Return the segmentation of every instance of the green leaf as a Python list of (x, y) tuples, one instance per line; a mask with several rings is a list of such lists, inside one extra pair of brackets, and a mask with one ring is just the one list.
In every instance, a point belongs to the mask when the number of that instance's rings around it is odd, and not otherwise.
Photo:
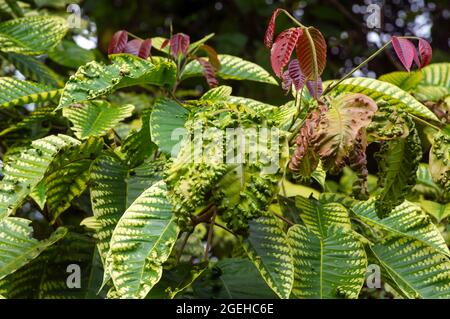
[(78, 145), (80, 142), (66, 135), (61, 134), (57, 135), (53, 135), (33, 141), (31, 147), (16, 155), (11, 156), (5, 166), (3, 172), (4, 176), (0, 183), (0, 220), (5, 217), (13, 213), (21, 205), (24, 200), (42, 179), (53, 159), (60, 151), (68, 147)]
[(5, 54), (6, 59), (10, 61), (14, 66), (18, 70), (27, 78), (34, 81), (53, 87), (62, 87), (64, 84), (62, 77), (42, 62), (34, 57), (13, 53)]
[(141, 164), (153, 154), (157, 150), (157, 146), (151, 141), (150, 128), (150, 109), (144, 109), (141, 116), (142, 124), (141, 129), (137, 132), (133, 132), (128, 135), (124, 140), (120, 148), (120, 153), (123, 153), (128, 165), (131, 167), (134, 167)]
[[(55, 244), (47, 248), (43, 253), (26, 265), (7, 277), (0, 281), (0, 293), (9, 298), (20, 299), (85, 299), (101, 298), (103, 293), (97, 294), (99, 286), (101, 282), (103, 270), (95, 248), (94, 242), (90, 236), (69, 232), (66, 236)], [(69, 288), (68, 283), (74, 283), (73, 279), (76, 278), (76, 270), (67, 267), (74, 264), (79, 266), (81, 271), (80, 282), (81, 288)]]
[(357, 218), (368, 224), (389, 232), (396, 236), (408, 237), (417, 240), (443, 254), (450, 256), (450, 252), (446, 244), (444, 239), (436, 226), (431, 221), (429, 217), (422, 211), (420, 207), (410, 202), (405, 201), (400, 205), (394, 208), (388, 217), (381, 219), (377, 216), (375, 204), (375, 198), (365, 202), (361, 202), (353, 206), (351, 210), (356, 214)]
[(146, 297), (147, 300), (149, 298), (154, 299), (160, 299), (167, 298), (172, 299), (193, 285), (194, 282), (206, 271), (208, 266), (208, 262), (204, 262), (193, 265), (190, 263), (180, 263), (170, 270), (164, 270), (161, 280), (159, 281)]
[(30, 225), (32, 221), (21, 218), (11, 217), (7, 217), (0, 220), (0, 280), (25, 265), (38, 256), (43, 250), (52, 245), (66, 235), (67, 229), (63, 228), (59, 228), (52, 234), (50, 238), (40, 241), (37, 240), (32, 237), (33, 229)]
[(93, 61), (79, 68), (77, 72), (67, 82), (60, 100), (58, 108), (82, 101), (91, 100), (101, 96), (110, 94), (118, 89), (134, 85), (147, 84), (170, 87), (175, 83), (176, 67), (174, 63), (166, 59), (154, 59), (155, 65), (149, 60), (145, 60), (129, 54), (118, 54), (116, 55), (110, 55), (111, 63), (107, 65)]
[(390, 277), (390, 281), (394, 283), (407, 298), (450, 298), (450, 262), (447, 257), (439, 253), (431, 247), (411, 238), (403, 237), (392, 237), (378, 244), (374, 245), (371, 249), (383, 270), (382, 274), (386, 276)]
[(350, 218), (347, 209), (339, 203), (326, 203), (324, 204), (314, 199), (309, 199), (302, 196), (295, 196), (295, 205), (300, 211), (300, 217), (307, 227), (312, 231), (318, 234), (322, 234), (326, 233), (327, 229), (333, 225), (347, 229), (351, 229)]
[(160, 280), (162, 273), (162, 264), (167, 260), (176, 241), (179, 230), (172, 213), (172, 208), (166, 198), (166, 184), (162, 181), (155, 184), (142, 193), (125, 212), (117, 224), (112, 235), (110, 247), (106, 260), (105, 269), (111, 276), (118, 294), (122, 298), (144, 298), (156, 283)]
[(232, 88), (229, 86), (223, 85), (218, 87), (208, 90), (205, 94), (204, 93), (200, 99), (201, 100), (228, 100), (232, 92)]
[(71, 68), (77, 68), (95, 59), (95, 53), (91, 50), (87, 50), (80, 47), (72, 41), (63, 40), (54, 48), (48, 53), (50, 59), (59, 64), (66, 67)]
[(383, 100), (389, 104), (390, 106), (402, 109), (414, 115), (424, 118), (438, 121), (437, 117), (424, 105), (418, 101), (411, 95), (394, 85), (386, 82), (369, 78), (356, 77), (345, 80), (334, 89), (333, 92), (338, 93), (346, 92), (361, 93), (373, 98), (377, 102)]
[(438, 223), (442, 222), (445, 219), (450, 216), (450, 203), (445, 204), (441, 204), (433, 201), (427, 200), (420, 200), (420, 205), (424, 211), (431, 215), (436, 219)]
[(53, 112), (54, 107), (46, 106), (41, 107), (37, 108), (30, 114), (21, 121), (9, 126), (9, 127), (0, 132), (0, 137), (14, 131), (19, 130), (27, 129), (32, 130), (33, 125), (39, 125), (43, 122), (51, 119), (55, 117), (55, 113), (54, 115)]
[(287, 299), (290, 295), (293, 283), (293, 263), (291, 253), (288, 245), (286, 236), (275, 217), (269, 214), (249, 222), (249, 234), (247, 238), (243, 240), (242, 244), (249, 258), (253, 262), (263, 278), (271, 289), (282, 299)]
[(68, 29), (66, 21), (64, 18), (52, 16), (44, 16), (32, 16), (15, 19), (0, 23), (0, 51), (18, 53), (26, 55), (39, 55), (45, 53), (57, 45), (65, 35)]
[(356, 235), (351, 232), (335, 226), (329, 227), (319, 234), (302, 225), (293, 225), (288, 232), (289, 241), (293, 253), (295, 270), (295, 277), (294, 286), (292, 292), (292, 297), (301, 298), (357, 298), (364, 281), (367, 264), (367, 259), (363, 246)]
[(102, 226), (96, 233), (100, 255), (104, 259), (109, 249), (109, 245), (112, 233), (117, 223), (124, 212), (141, 193), (162, 177), (161, 174), (161, 164), (155, 163), (145, 163), (138, 167), (134, 168), (129, 166), (115, 154), (105, 153), (96, 159), (91, 170), (91, 179), (92, 183), (90, 191), (93, 212), (96, 219)]
[(437, 101), (449, 95), (450, 93), (450, 63), (437, 63), (435, 64), (431, 64), (427, 66), (422, 69), (422, 73), (423, 77), (421, 82), (419, 84), (415, 93), (418, 99), (426, 101)]
[(395, 85), (401, 89), (408, 92), (414, 89), (417, 85), (422, 79), (422, 72), (419, 71), (415, 72), (396, 71), (396, 72), (387, 73), (380, 76), (379, 79), (381, 81), (387, 82)]
[(176, 102), (166, 98), (161, 98), (156, 101), (150, 118), (150, 130), (153, 142), (158, 146), (160, 150), (175, 157), (179, 151), (175, 147), (181, 140), (180, 136), (184, 136), (187, 132), (184, 128), (184, 124), (188, 116), (188, 111)]
[(103, 148), (103, 141), (100, 139), (91, 138), (80, 145), (75, 147), (56, 156), (49, 168), (47, 173), (43, 181), (46, 190), (45, 195), (47, 199), (47, 204), (48, 210), (52, 217), (51, 223), (54, 223), (61, 213), (70, 207), (72, 200), (82, 194), (86, 188), (91, 176), (90, 171), (91, 165), (93, 161)]
[(416, 184), (413, 189), (420, 194), (430, 196), (436, 198), (442, 197), (444, 192), (441, 187), (434, 182), (430, 172), (428, 164), (420, 163), (417, 172), (417, 177)]
[(31, 103), (38, 103), (51, 100), (60, 95), (61, 90), (55, 89), (39, 84), (27, 81), (18, 80), (7, 77), (0, 77), (0, 107), (8, 107), (16, 105), (21, 105)]
[(429, 161), (429, 170), (433, 180), (447, 190), (450, 190), (450, 136), (442, 132), (438, 132), (434, 137), (433, 144), (430, 150)]
[(134, 105), (112, 105), (105, 101), (99, 100), (95, 100), (79, 105), (67, 107), (63, 109), (63, 116), (69, 119), (72, 123), (74, 132), (77, 138), (82, 139), (86, 139), (92, 136), (100, 136), (105, 135), (108, 131), (116, 126), (120, 122), (126, 118), (131, 116), (134, 109)]
[[(218, 55), (222, 67), (217, 72), (217, 76), (218, 76), (224, 79), (239, 80), (247, 80), (278, 85), (277, 81), (265, 70), (263, 68), (256, 64), (231, 55)], [(195, 76), (202, 76), (202, 68), (198, 61), (195, 60), (189, 63), (188, 63), (182, 75), (182, 79), (184, 79)]]
[(410, 132), (409, 136), (405, 138), (399, 138), (385, 142), (381, 147), (377, 157), (379, 168), (378, 184), (382, 188), (378, 195), (376, 204), (377, 210), (380, 216), (387, 216), (391, 210), (402, 202), (407, 194), (415, 184), (416, 178), (416, 172), (419, 166), (419, 163), (422, 157), (422, 151), (420, 139), (418, 135), (417, 131), (414, 127)]

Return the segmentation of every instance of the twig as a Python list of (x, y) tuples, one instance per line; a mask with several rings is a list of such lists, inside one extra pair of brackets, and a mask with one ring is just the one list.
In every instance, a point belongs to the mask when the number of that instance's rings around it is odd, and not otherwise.
[(193, 231), (193, 230), (189, 232), (184, 232), (185, 236), (183, 240), (182, 245), (180, 249), (180, 250), (177, 255), (176, 262), (178, 264), (189, 238), (191, 235)]
[(233, 231), (222, 225), (217, 223), (205, 222), (210, 225), (213, 224), (213, 225), (218, 227), (226, 231), (235, 236), (237, 236)]
[(271, 211), (274, 216), (275, 216), (291, 226), (293, 226), (296, 224), (285, 217), (273, 211)]
[(205, 251), (205, 261), (208, 261), (209, 259), (209, 251), (211, 246), (213, 231), (213, 226), (215, 222), (216, 212), (216, 210), (215, 209), (213, 215), (211, 219), (211, 223), (209, 228), (207, 241)]

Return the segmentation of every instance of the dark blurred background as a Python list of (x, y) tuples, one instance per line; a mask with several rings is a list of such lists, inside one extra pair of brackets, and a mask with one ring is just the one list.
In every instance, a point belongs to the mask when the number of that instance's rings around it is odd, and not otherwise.
[[(281, 7), (289, 11), (305, 25), (312, 25), (321, 30), (328, 42), (328, 63), (323, 78), (328, 79), (335, 78), (348, 71), (389, 39), (391, 35), (414, 35), (422, 37), (430, 41), (434, 51), (433, 62), (450, 61), (450, 2), (446, 0), (423, 1), (407, 0), (379, 1), (375, 0), (357, 1), (317, 0), (300, 1), (280, 0), (138, 0), (85, 0), (80, 3), (84, 16), (96, 24), (92, 28), (98, 37), (98, 47), (104, 52), (113, 33), (120, 29), (125, 29), (142, 37), (169, 36), (171, 24), (174, 31), (189, 34), (194, 41), (209, 33), (215, 33), (216, 37), (210, 43), (221, 53), (236, 55), (257, 63), (270, 70), (269, 51), (263, 45), (263, 36), (269, 19), (274, 9)], [(259, 84), (231, 82), (235, 94), (241, 95), (279, 104), (281, 99), (287, 99), (278, 87)], [(401, 68), (398, 62), (394, 60), (388, 52), (372, 62), (358, 74), (373, 77)], [(277, 32), (293, 25), (283, 16), (277, 20)], [(377, 18), (377, 8), (379, 8), (380, 23), (371, 19), (375, 25), (367, 26), (368, 19)]]

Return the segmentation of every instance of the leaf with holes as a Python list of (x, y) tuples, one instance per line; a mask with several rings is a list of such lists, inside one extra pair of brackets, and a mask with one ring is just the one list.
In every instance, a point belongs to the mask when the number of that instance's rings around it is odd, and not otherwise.
[(79, 68), (75, 75), (71, 76), (64, 88), (58, 107), (61, 108), (71, 104), (94, 99), (100, 96), (110, 94), (120, 88), (142, 84), (150, 84), (158, 86), (166, 86), (170, 87), (175, 83), (176, 67), (174, 63), (165, 59), (155, 60), (155, 64), (149, 61), (127, 54), (110, 55), (111, 63), (107, 65), (93, 61)]

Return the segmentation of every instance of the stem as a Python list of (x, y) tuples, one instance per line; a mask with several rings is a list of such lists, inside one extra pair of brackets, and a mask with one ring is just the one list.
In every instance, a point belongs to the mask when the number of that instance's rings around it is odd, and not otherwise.
[(296, 224), (293, 222), (281, 215), (276, 213), (277, 212), (271, 211), (274, 216), (275, 216), (286, 223), (291, 226), (293, 226)]
[[(357, 66), (350, 71), (350, 72), (345, 75), (339, 80), (338, 81), (333, 83), (327, 87), (323, 93), (323, 95), (330, 92), (331, 91), (339, 84), (349, 77), (355, 72), (372, 60), (379, 54), (384, 50), (391, 44), (392, 40), (390, 40), (387, 42), (365, 60)], [(401, 36), (397, 38), (412, 39), (418, 39), (418, 37), (414, 36)]]
[(355, 72), (364, 66), (373, 59), (385, 49), (391, 42), (391, 40), (386, 43), (370, 56), (360, 64), (354, 68), (348, 73), (345, 75), (339, 80), (338, 81), (333, 83), (327, 87), (323, 93), (323, 95), (333, 90), (335, 87), (348, 78)]
[(176, 262), (178, 264), (189, 238), (191, 235), (193, 231), (193, 230), (189, 232), (184, 232), (185, 236), (183, 240), (182, 245), (180, 249), (180, 250), (177, 255)]
[(144, 41), (142, 38), (128, 31), (127, 30), (128, 35), (129, 35), (134, 38), (137, 39)]
[[(220, 224), (213, 222), (215, 223), (212, 223), (213, 226), (216, 226), (224, 230), (237, 237), (237, 235), (232, 231), (226, 227)], [(211, 225), (212, 224), (210, 223), (206, 223), (209, 224)]]
[(291, 19), (294, 23), (303, 28), (307, 28), (302, 24), (293, 16), (286, 10), (285, 9), (281, 9), (281, 13), (282, 12)]
[(407, 114), (411, 116), (411, 117), (419, 122), (421, 122), (421, 123), (426, 125), (434, 129), (439, 131), (440, 129), (439, 127), (424, 120), (410, 113)]
[(209, 259), (209, 251), (211, 246), (213, 230), (213, 225), (215, 224), (216, 210), (214, 210), (214, 213), (211, 219), (211, 223), (209, 228), (207, 241), (205, 251), (205, 261), (208, 261)]

